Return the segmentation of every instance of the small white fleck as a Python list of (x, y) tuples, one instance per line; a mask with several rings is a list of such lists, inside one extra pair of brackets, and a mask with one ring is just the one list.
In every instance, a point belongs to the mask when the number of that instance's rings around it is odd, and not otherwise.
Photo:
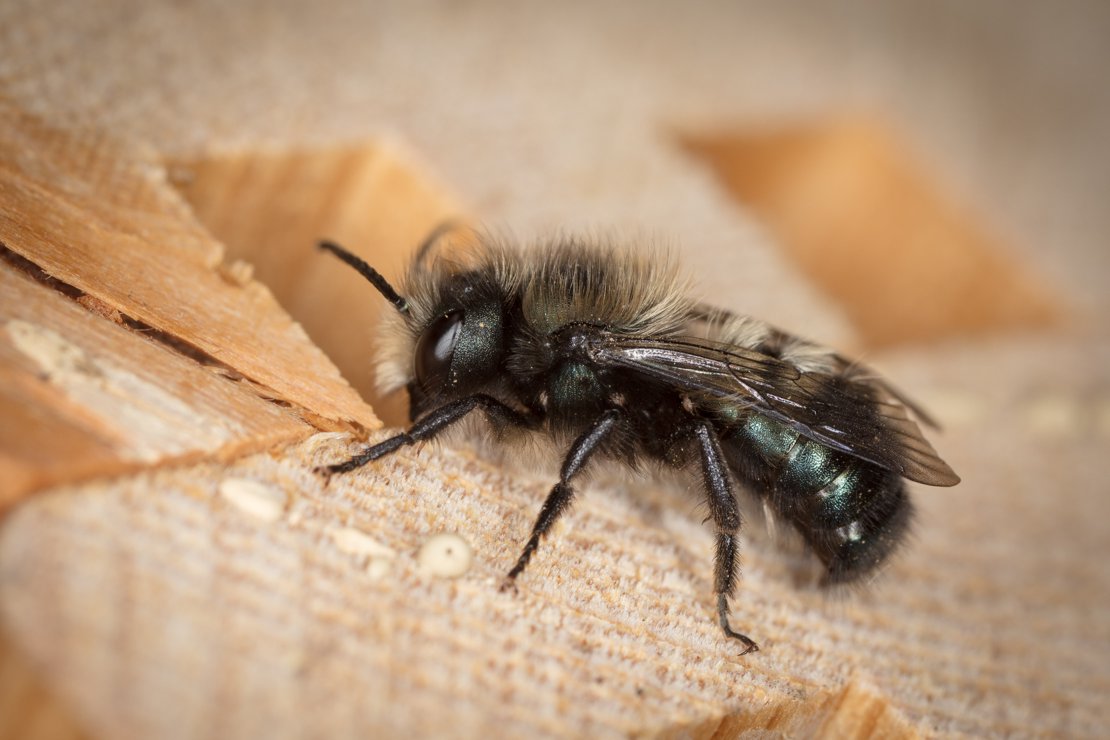
[(462, 537), (451, 533), (442, 533), (429, 538), (421, 548), (418, 557), (418, 563), (421, 570), (432, 575), (448, 578), (454, 578), (462, 575), (469, 569), (472, 559), (472, 548)]
[(396, 551), (388, 546), (378, 541), (366, 533), (358, 529), (350, 527), (344, 527), (330, 531), (330, 535), (337, 548), (351, 555), (366, 556), (373, 558), (391, 559), (396, 557)]
[(39, 366), (40, 371), (56, 380), (60, 377), (82, 376), (96, 378), (101, 376), (102, 372), (95, 362), (78, 346), (51, 329), (17, 319), (8, 320), (5, 327), (15, 347)]
[(243, 512), (263, 521), (272, 522), (280, 519), (286, 508), (288, 497), (283, 490), (251, 479), (241, 478), (229, 478), (222, 481), (219, 486), (219, 493), (230, 503)]

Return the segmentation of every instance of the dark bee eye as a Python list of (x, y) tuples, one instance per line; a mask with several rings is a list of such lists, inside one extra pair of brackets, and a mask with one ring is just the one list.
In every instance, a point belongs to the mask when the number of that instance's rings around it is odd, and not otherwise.
[(425, 391), (433, 391), (442, 387), (447, 380), (456, 345), (458, 341), (465, 313), (461, 310), (455, 310), (441, 316), (431, 323), (419, 339), (415, 351), (415, 375), (418, 383)]

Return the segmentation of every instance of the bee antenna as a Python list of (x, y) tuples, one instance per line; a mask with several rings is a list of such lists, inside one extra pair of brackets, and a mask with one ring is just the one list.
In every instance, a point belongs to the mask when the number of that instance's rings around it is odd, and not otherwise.
[(332, 253), (359, 272), (366, 279), (400, 312), (408, 313), (408, 301), (396, 291), (382, 275), (362, 259), (335, 243), (327, 240), (321, 240), (318, 244), (318, 248)]
[(458, 219), (447, 219), (440, 222), (425, 239), (418, 249), (414, 259), (414, 263), (419, 265), (423, 264), (439, 243), (442, 238), (451, 232), (458, 230), (466, 224)]

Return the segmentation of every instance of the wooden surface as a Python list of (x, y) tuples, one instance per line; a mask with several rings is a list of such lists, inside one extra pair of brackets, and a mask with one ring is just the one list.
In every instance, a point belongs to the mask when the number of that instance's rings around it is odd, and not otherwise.
[[(11, 63), (0, 77), (0, 506), (0, 607), (7, 644), (0, 654), (0, 731), (17, 737), (734, 736), (1102, 735), (1107, 720), (1110, 575), (1107, 570), (1110, 397), (1105, 191), (1097, 135), (1110, 119), (1101, 89), (1100, 10), (1011, 10), (1008, 4), (926, 13), (906, 3), (878, 15), (866, 2), (832, 11), (703, 4), (678, 17), (655, 5), (633, 19), (616, 6), (511, 9), (488, 5), (416, 10), (337, 4), (327, 11), (245, 4), (217, 12), (198, 4), (149, 9), (9, 4), (0, 11), (0, 44)], [(726, 140), (756, 141), (769, 120), (848, 106), (862, 96), (886, 111), (892, 143), (927, 160), (907, 191), (965, 205), (971, 233), (1000, 233), (992, 289), (1029, 288), (996, 325), (959, 310), (928, 337), (870, 357), (946, 422), (937, 446), (965, 481), (954, 490), (912, 489), (919, 511), (914, 540), (873, 584), (832, 596), (808, 585), (806, 559), (748, 515), (734, 618), (764, 649), (741, 659), (718, 634), (711, 595), (712, 536), (685, 484), (600, 471), (536, 557), (515, 595), (498, 590), (552, 481), (553, 465), (531, 465), (463, 440), (406, 451), (326, 486), (311, 470), (387, 433), (348, 383), (368, 387), (377, 297), (310, 247), (317, 236), (339, 238), (388, 270), (438, 219), (461, 212), (527, 238), (565, 228), (673, 242), (707, 299), (842, 346), (878, 344), (850, 306), (795, 266), (822, 226), (803, 210), (806, 244), (774, 248), (759, 219), (778, 235), (782, 212), (735, 200), (713, 180), (726, 156), (689, 156), (681, 144), (727, 130)], [(871, 232), (855, 218), (867, 248), (898, 237), (889, 225)], [(893, 262), (857, 274), (864, 292)], [(1067, 63), (1057, 64), (1049, 38), (1067, 38)], [(864, 259), (845, 239), (839, 259)], [(832, 201), (857, 203), (844, 189)]]
[(5, 425), (2, 463), (4, 504), (48, 484), (120, 472), (143, 465), (217, 454), (232, 456), (304, 437), (319, 428), (351, 430), (376, 427), (379, 421), (263, 285), (252, 280), (244, 263), (225, 263), (220, 245), (202, 229), (166, 179), (159, 164), (122, 144), (59, 132), (43, 121), (9, 106), (0, 109), (0, 196), (4, 204), (0, 235), (4, 258), (0, 302), (7, 341), (3, 347)]
[(407, 419), (407, 403), (398, 396), (384, 396), (375, 389), (375, 363), (370, 351), (381, 303), (368, 299), (368, 285), (359, 275), (335, 259), (322, 259), (314, 244), (326, 237), (365, 257), (390, 280), (396, 281), (412, 250), (436, 227), (450, 220), (462, 224), (462, 212), (445, 187), (419, 166), (416, 156), (393, 143), (334, 146), (293, 151), (270, 150), (223, 153), (173, 162), (168, 166), (171, 177), (197, 218), (228, 250), (228, 260), (241, 260), (253, 266), (256, 279), (265, 284), (379, 415), (390, 425), (402, 425)]

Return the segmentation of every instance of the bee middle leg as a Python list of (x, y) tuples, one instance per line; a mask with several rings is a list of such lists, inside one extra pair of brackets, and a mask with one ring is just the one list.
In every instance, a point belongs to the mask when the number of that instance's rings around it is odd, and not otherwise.
[(724, 461), (719, 441), (713, 427), (707, 422), (699, 422), (694, 428), (694, 435), (699, 446), (704, 483), (708, 496), (711, 517), (717, 529), (715, 568), (715, 591), (717, 595), (719, 624), (727, 636), (741, 641), (746, 646), (741, 655), (759, 650), (758, 645), (749, 637), (732, 629), (729, 622), (729, 608), (728, 599), (736, 586), (737, 536), (741, 521), (729, 471)]
[(570, 482), (582, 469), (618, 424), (621, 413), (611, 409), (602, 414), (589, 429), (577, 438), (565, 457), (560, 473), (560, 480), (552, 489), (545, 500), (528, 540), (517, 562), (507, 575), (502, 590), (512, 587), (515, 580), (524, 570), (538, 546), (541, 539), (548, 532), (572, 501), (574, 492)]

